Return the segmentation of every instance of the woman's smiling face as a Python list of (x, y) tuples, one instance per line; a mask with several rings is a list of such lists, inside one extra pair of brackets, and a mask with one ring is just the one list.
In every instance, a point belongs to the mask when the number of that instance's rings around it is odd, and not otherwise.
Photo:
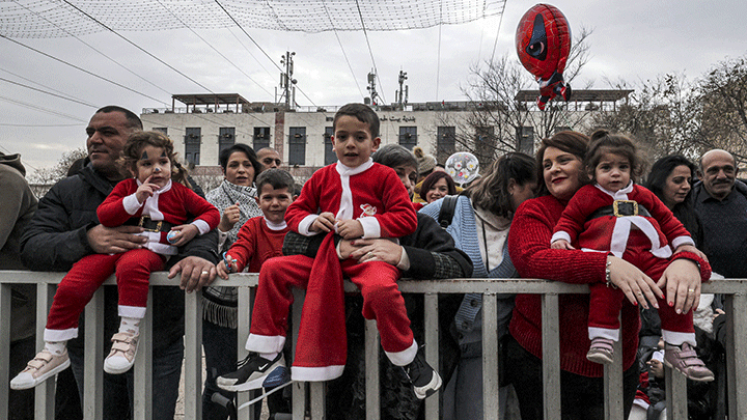
[(581, 161), (578, 156), (554, 147), (547, 147), (545, 150), (542, 163), (543, 167), (543, 175), (546, 186), (551, 195), (561, 200), (569, 200), (581, 186), (580, 175), (583, 166)]

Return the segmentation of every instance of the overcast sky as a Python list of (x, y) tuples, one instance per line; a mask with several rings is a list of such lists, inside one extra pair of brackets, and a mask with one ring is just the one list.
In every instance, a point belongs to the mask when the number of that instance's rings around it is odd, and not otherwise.
[[(54, 89), (87, 105), (70, 102), (0, 80), (0, 152), (21, 154), (28, 171), (54, 165), (63, 153), (85, 145), (85, 126), (96, 108), (114, 103), (140, 114), (143, 108), (171, 106), (171, 94), (208, 92), (109, 32), (100, 32), (80, 38), (129, 68), (136, 76), (72, 38), (16, 39), (23, 43), (140, 92), (155, 100), (112, 85), (0, 37), (0, 78), (46, 90)], [(624, 1), (557, 0), (553, 2), (566, 16), (575, 33), (583, 26), (594, 30), (589, 40), (591, 57), (577, 84), (592, 83), (594, 88), (606, 88), (605, 79), (634, 83), (668, 73), (684, 74), (692, 79), (700, 76), (722, 60), (747, 54), (747, 32), (743, 29), (747, 8), (745, 0), (695, 1)], [(409, 102), (464, 100), (461, 89), (466, 83), (471, 67), (490, 59), (496, 44), (496, 56), (508, 54), (517, 61), (514, 43), (515, 30), (520, 18), (536, 1), (508, 1), (499, 32), (499, 15), (470, 23), (442, 27), (439, 64), (438, 28), (392, 32), (367, 32), (381, 81), (380, 91), (387, 102), (393, 102), (399, 70), (408, 72)], [(214, 92), (240, 94), (251, 101), (273, 101), (279, 78), (279, 70), (239, 29), (199, 31), (199, 35), (244, 71), (240, 71), (189, 30), (122, 32), (127, 38)], [(307, 97), (297, 91), (298, 105), (331, 106), (362, 100), (361, 92), (366, 95), (366, 74), (374, 67), (363, 32), (337, 32), (327, 32), (314, 34), (246, 29), (253, 38), (277, 63), (286, 50), (296, 52), (294, 77)], [(353, 69), (348, 68), (343, 49)]]

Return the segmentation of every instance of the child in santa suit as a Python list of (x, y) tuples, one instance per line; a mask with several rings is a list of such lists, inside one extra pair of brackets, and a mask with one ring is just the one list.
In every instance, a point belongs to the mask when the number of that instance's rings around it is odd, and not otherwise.
[[(174, 178), (178, 181), (186, 181), (186, 171), (176, 164), (172, 140), (158, 132), (137, 132), (128, 139), (123, 150), (124, 165), (136, 176), (118, 183), (96, 212), (101, 224), (109, 228), (131, 223), (143, 227), (145, 231), (139, 234), (149, 239), (141, 248), (114, 254), (90, 254), (76, 263), (59, 284), (48, 318), (47, 326), (44, 333), (45, 347), (10, 383), (14, 389), (32, 388), (70, 365), (66, 346), (67, 340), (77, 337), (79, 316), (96, 291), (107, 278), (116, 272), (121, 322), (119, 332), (112, 337), (112, 348), (104, 363), (104, 370), (111, 374), (122, 374), (132, 367), (138, 346), (139, 336), (139, 321), (145, 316), (150, 273), (162, 269), (168, 257), (177, 254), (177, 248), (198, 235), (204, 234), (216, 228), (219, 222), (219, 213), (216, 208), (184, 185), (172, 181), (172, 168), (176, 167)], [(184, 224), (190, 216), (195, 216), (194, 222)]]
[(374, 255), (365, 256), (359, 261), (351, 259), (340, 261), (335, 238), (397, 238), (415, 231), (417, 220), (407, 192), (394, 170), (372, 162), (370, 155), (379, 145), (379, 119), (375, 112), (364, 104), (347, 104), (336, 113), (333, 124), (334, 135), (331, 140), (339, 162), (318, 170), (305, 184), (299, 197), (288, 208), (285, 219), (291, 229), (303, 235), (325, 234), (319, 253), (313, 259), (303, 255), (287, 256), (268, 260), (261, 269), (259, 282), (246, 349), (258, 354), (236, 372), (219, 377), (219, 384), (223, 389), (258, 389), (274, 369), (284, 365), (282, 350), (285, 340), (288, 311), (293, 299), (290, 287), (306, 288), (306, 292), (294, 362), (291, 371), (291, 379), (301, 381), (327, 381), (339, 377), (344, 369), (347, 350), (344, 310), (343, 274), (359, 287), (364, 301), (363, 316), (368, 319), (376, 319), (381, 338), (381, 344), (392, 364), (404, 367), (410, 376), (416, 395), (422, 399), (436, 391), (441, 385), (441, 378), (424, 360), (413, 337), (402, 296), (396, 284), (400, 274), (397, 267), (376, 259)]
[[(571, 243), (577, 243), (583, 250), (593, 252), (606, 252), (630, 262), (655, 281), (659, 280), (671, 260), (673, 247), (677, 252), (698, 252), (688, 232), (665, 205), (651, 191), (633, 183), (642, 170), (641, 160), (632, 141), (623, 135), (611, 135), (602, 129), (593, 134), (584, 164), (594, 184), (582, 187), (573, 197), (564, 211), (554, 231), (551, 247), (555, 249), (574, 249)], [(699, 381), (712, 381), (713, 374), (696, 355), (694, 349), (696, 345), (692, 313), (677, 314), (672, 306), (661, 297), (653, 305), (659, 309), (665, 346), (665, 363), (681, 372), (691, 379)], [(608, 364), (613, 362), (613, 342), (619, 340), (619, 315), (625, 295), (610, 283), (608, 274), (607, 283), (590, 284), (590, 310), (588, 323), (591, 345), (586, 357), (591, 361)]]

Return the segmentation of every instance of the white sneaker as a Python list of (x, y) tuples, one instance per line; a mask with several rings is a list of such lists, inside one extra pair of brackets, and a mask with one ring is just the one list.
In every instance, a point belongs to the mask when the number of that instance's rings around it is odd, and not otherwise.
[(45, 380), (70, 366), (70, 362), (66, 348), (61, 355), (54, 355), (45, 349), (35, 356), (33, 360), (29, 361), (26, 368), (12, 379), (10, 383), (10, 388), (16, 390), (30, 389), (45, 381)]
[(139, 334), (136, 335), (128, 332), (119, 332), (113, 336), (111, 340), (113, 344), (110, 353), (105, 360), (104, 365), (104, 372), (111, 374), (121, 374), (126, 372), (133, 366), (135, 357), (137, 352), (139, 338)]

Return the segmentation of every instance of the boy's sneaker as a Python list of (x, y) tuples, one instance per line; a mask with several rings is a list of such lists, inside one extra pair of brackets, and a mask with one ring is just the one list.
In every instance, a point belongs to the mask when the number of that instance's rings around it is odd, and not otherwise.
[(138, 347), (139, 338), (139, 334), (133, 334), (129, 332), (120, 332), (113, 335), (111, 340), (113, 344), (110, 353), (105, 360), (104, 365), (104, 372), (111, 374), (121, 374), (126, 372), (133, 367)]
[(426, 398), (436, 392), (442, 386), (442, 380), (438, 373), (427, 363), (419, 351), (411, 363), (403, 367), (411, 381), (416, 397), (421, 400)]
[(33, 360), (29, 361), (26, 368), (12, 379), (10, 383), (10, 388), (16, 390), (22, 390), (32, 388), (45, 381), (45, 380), (70, 366), (70, 362), (66, 348), (61, 355), (54, 355), (45, 349), (38, 353)]
[(613, 362), (614, 350), (613, 351), (614, 340), (598, 337), (591, 340), (591, 345), (586, 357), (591, 361), (600, 364), (610, 364)]
[(680, 346), (678, 346), (667, 343), (665, 347), (664, 365), (675, 369), (693, 381), (708, 382), (715, 380), (714, 375), (705, 365), (703, 361), (698, 358), (696, 353), (689, 343), (684, 343)]
[(262, 388), (264, 380), (277, 368), (281, 367), (285, 368), (285, 362), (282, 352), (273, 360), (265, 359), (257, 355), (250, 355), (244, 360), (237, 371), (220, 376), (215, 380), (218, 387), (226, 391), (237, 392), (245, 391)]

